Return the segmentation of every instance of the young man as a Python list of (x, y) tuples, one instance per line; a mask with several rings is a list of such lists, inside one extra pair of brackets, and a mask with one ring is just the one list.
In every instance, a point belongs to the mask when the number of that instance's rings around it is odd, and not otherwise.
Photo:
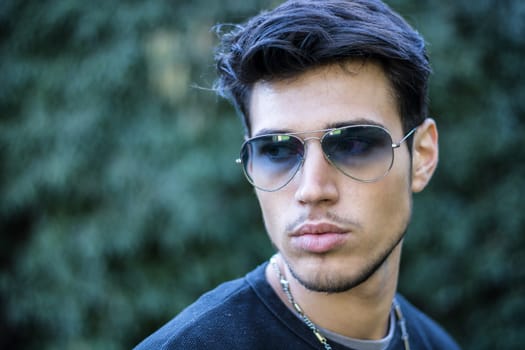
[(427, 81), (430, 69), (422, 38), (403, 19), (378, 0), (327, 0), (323, 1), (289, 1), (269, 12), (264, 12), (224, 35), (216, 57), (219, 74), (217, 90), (232, 101), (242, 116), (246, 133), (239, 160), (249, 181), (255, 188), (268, 234), (277, 251), (273, 258), (241, 279), (225, 283), (203, 296), (137, 347), (143, 349), (458, 349), (457, 345), (444, 330), (396, 293), (402, 243), (411, 215), (412, 193), (422, 191), (431, 178), (438, 161), (438, 137), (435, 122), (427, 117)]

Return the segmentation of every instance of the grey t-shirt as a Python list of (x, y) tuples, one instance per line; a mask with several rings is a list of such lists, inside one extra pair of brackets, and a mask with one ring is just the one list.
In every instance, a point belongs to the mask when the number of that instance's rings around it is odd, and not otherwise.
[(389, 326), (389, 330), (387, 335), (383, 338), (379, 340), (362, 340), (344, 336), (337, 333), (332, 332), (324, 328), (318, 327), (320, 332), (328, 339), (336, 342), (349, 348), (359, 350), (386, 350), (390, 343), (393, 338), (395, 329), (395, 316), (392, 310), (390, 314)]

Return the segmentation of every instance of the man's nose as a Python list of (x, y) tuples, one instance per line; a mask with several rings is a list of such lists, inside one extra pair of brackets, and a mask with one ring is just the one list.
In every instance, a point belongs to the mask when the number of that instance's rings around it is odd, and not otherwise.
[(297, 201), (303, 204), (312, 204), (332, 202), (336, 202), (339, 196), (336, 180), (338, 174), (337, 170), (331, 165), (325, 157), (320, 143), (317, 138), (310, 138), (305, 140), (305, 158), (302, 167), (299, 172), (298, 177), (298, 187), (295, 196)]

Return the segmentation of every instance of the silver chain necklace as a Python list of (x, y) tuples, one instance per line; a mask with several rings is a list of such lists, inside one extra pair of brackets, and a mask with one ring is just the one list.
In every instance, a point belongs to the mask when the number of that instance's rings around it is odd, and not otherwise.
[[(302, 320), (313, 333), (319, 341), (324, 347), (325, 350), (332, 350), (332, 348), (328, 342), (327, 338), (320, 332), (318, 328), (303, 311), (299, 305), (295, 300), (289, 288), (289, 283), (282, 273), (274, 256), (269, 260), (278, 277), (282, 289), (291, 304)], [(399, 304), (395, 297), (393, 300), (393, 309), (399, 324), (401, 331), (401, 337), (403, 341), (405, 350), (410, 350), (409, 338), (404, 317)]]

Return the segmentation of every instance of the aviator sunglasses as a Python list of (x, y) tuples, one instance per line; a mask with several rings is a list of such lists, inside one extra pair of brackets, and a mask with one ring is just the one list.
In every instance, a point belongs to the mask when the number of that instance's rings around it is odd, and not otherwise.
[[(394, 159), (394, 149), (398, 148), (416, 131), (417, 127), (413, 128), (398, 142), (394, 143), (388, 130), (378, 125), (351, 125), (343, 127), (295, 133), (280, 133), (260, 135), (247, 140), (241, 145), (240, 157), (235, 161), (242, 165), (244, 173), (248, 181), (259, 190), (271, 192), (281, 189), (292, 180), (304, 163), (307, 151), (306, 142), (310, 140), (319, 140), (326, 160), (345, 175), (355, 180), (367, 183), (377, 181), (387, 175), (392, 167)], [(298, 137), (302, 134), (325, 133), (320, 137)]]

